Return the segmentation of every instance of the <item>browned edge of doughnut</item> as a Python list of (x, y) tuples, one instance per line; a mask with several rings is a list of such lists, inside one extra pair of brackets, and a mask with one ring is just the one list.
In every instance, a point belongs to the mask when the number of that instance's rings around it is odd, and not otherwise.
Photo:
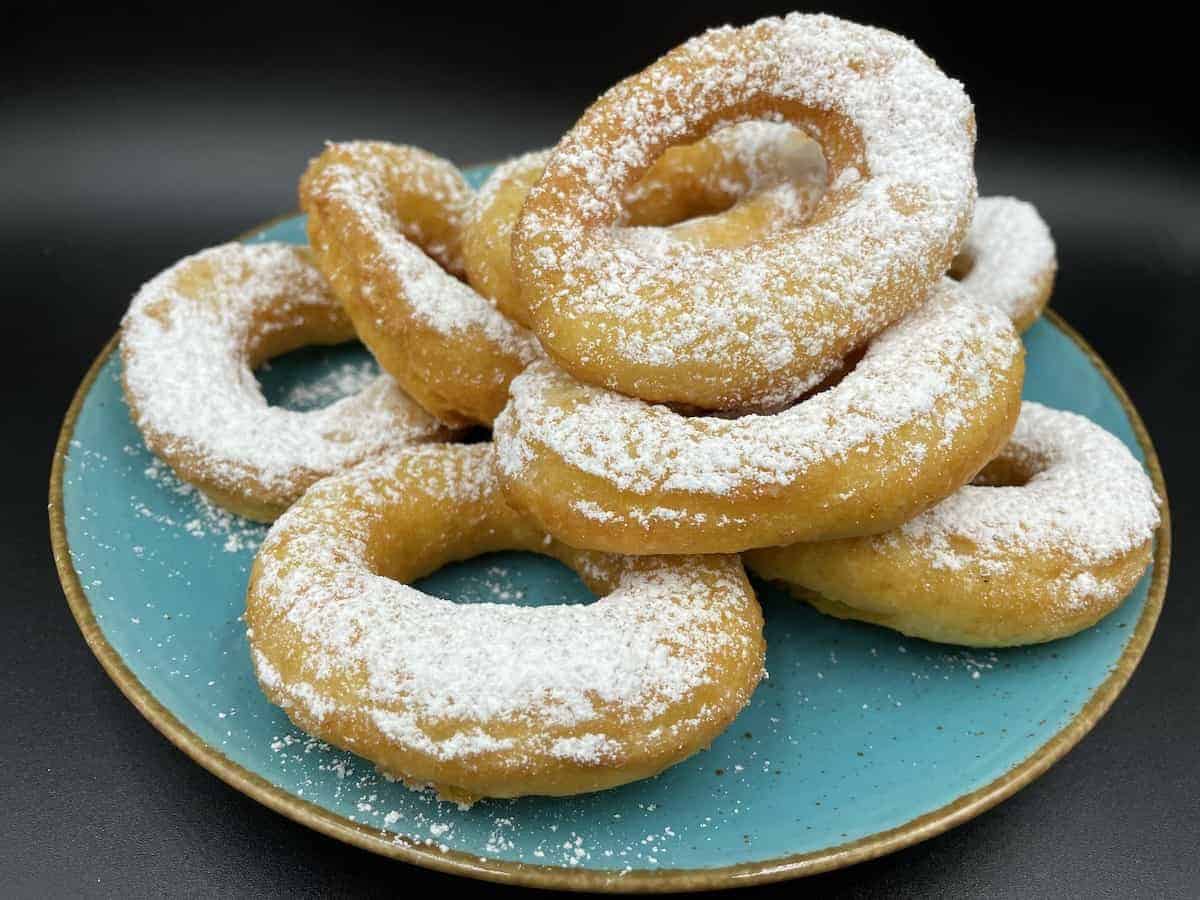
[[(1075, 343), (1104, 376), (1126, 412), (1145, 457), (1153, 487), (1162, 499), (1161, 522), (1155, 536), (1152, 578), (1144, 608), (1116, 665), (1070, 722), (1023, 761), (987, 785), (897, 827), (844, 844), (774, 859), (706, 869), (587, 870), (495, 860), (481, 860), (478, 855), (426, 847), (402, 836), (354, 822), (287, 792), (234, 762), (189, 729), (146, 689), (103, 635), (71, 560), (63, 507), (63, 478), (65, 462), (81, 407), (96, 378), (116, 347), (118, 336), (114, 335), (93, 361), (75, 393), (61, 426), (52, 462), (49, 489), (49, 518), (51, 545), (61, 585), (83, 637), (104, 670), (134, 707), (165, 737), (191, 759), (235, 789), (292, 820), (348, 844), (426, 868), (492, 882), (551, 889), (619, 893), (661, 893), (720, 889), (779, 881), (829, 871), (879, 857), (936, 836), (983, 813), (1035, 780), (1074, 747), (1107, 711), (1131, 677), (1152, 636), (1164, 603), (1169, 570), (1171, 533), (1169, 503), (1160, 462), (1146, 428), (1123, 387), (1087, 342), (1055, 312), (1047, 309), (1045, 317)], [(291, 216), (276, 217), (239, 237), (244, 240)]]

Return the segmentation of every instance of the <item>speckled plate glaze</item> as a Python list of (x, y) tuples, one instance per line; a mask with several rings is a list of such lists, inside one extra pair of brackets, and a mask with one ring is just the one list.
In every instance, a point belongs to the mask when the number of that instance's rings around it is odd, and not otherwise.
[[(767, 621), (769, 676), (735, 725), (707, 751), (651, 780), (580, 798), (483, 802), (466, 811), (385, 780), (367, 762), (308, 738), (263, 698), (252, 674), (241, 616), (248, 566), (266, 529), (211, 508), (150, 455), (130, 422), (119, 384), (120, 362), (110, 343), (84, 380), (64, 423), (51, 478), (51, 531), (61, 579), (86, 640), (123, 692), (170, 740), (229, 784), (298, 821), (352, 844), (417, 864), (487, 879), (559, 888), (626, 890), (688, 890), (774, 880), (840, 867), (918, 842), (984, 811), (1039, 775), (1084, 736), (1124, 686), (1148, 642), (1163, 601), (1169, 557), (1169, 523), (1165, 508), (1153, 567), (1116, 613), (1088, 632), (1047, 646), (991, 652), (928, 644), (875, 627), (828, 619), (765, 585), (758, 585)], [(1085, 414), (1122, 438), (1148, 469), (1165, 500), (1165, 487), (1149, 439), (1123, 391), (1087, 346), (1052, 315), (1029, 331), (1026, 397)], [(586, 602), (591, 595), (564, 567), (534, 555), (504, 554), (454, 565), (425, 580), (424, 589), (465, 602)], [(259, 374), (271, 401), (304, 409), (351, 391), (375, 367), (361, 347), (292, 353)], [(302, 219), (290, 218), (267, 226), (248, 239), (304, 242)]]

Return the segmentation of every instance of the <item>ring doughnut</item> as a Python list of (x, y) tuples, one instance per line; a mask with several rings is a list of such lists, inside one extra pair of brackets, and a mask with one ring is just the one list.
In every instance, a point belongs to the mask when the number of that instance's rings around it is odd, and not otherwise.
[[(491, 444), (449, 444), (397, 452), (314, 486), (270, 531), (254, 563), (248, 592), (246, 620), (257, 675), (265, 693), (305, 731), (365, 757), (412, 786), (432, 785), (447, 799), (570, 794), (598, 790), (652, 775), (709, 744), (743, 708), (763, 674), (762, 614), (737, 557), (620, 557), (572, 549), (553, 541), (507, 505), (494, 478)], [(552, 555), (576, 571), (601, 598), (593, 604), (524, 607), (492, 603), (460, 604), (428, 595), (404, 584), (455, 561), (506, 548)]]
[(993, 196), (978, 198), (973, 222), (948, 274), (961, 282), (977, 300), (996, 306), (1010, 316), (1018, 330), (1025, 331), (1040, 316), (1052, 292), (1057, 266), (1055, 246), (1048, 226), (1032, 204), (1012, 197)]
[(472, 192), (454, 165), (416, 148), (373, 142), (331, 144), (308, 168), (300, 183), (300, 205), (308, 215), (308, 234), (318, 264), (329, 279), (360, 336), (382, 366), (423, 407), (448, 424), (490, 423), (506, 400), (508, 381), (540, 353), (535, 339), (454, 275), (462, 271), (461, 230)]
[[(800, 396), (836, 371), (846, 356), (922, 302), (949, 266), (968, 229), (975, 195), (973, 111), (965, 92), (913, 44), (889, 32), (826, 17), (794, 14), (736, 29), (717, 29), (695, 38), (601, 96), (558, 144), (513, 229), (512, 264), (537, 335), (553, 359), (578, 379), (646, 400), (719, 410), (777, 407)], [(616, 232), (625, 194), (667, 148), (695, 141), (723, 124), (774, 116), (808, 131), (822, 146), (829, 184), (808, 223), (774, 231), (738, 247), (702, 248), (644, 233), (635, 241)]]
[(142, 286), (123, 319), (120, 342), (124, 391), (132, 417), (149, 447), (185, 481), (195, 485), (220, 506), (251, 519), (270, 522), (299, 497), (312, 482), (379, 453), (413, 443), (447, 439), (451, 433), (402, 393), (390, 377), (381, 376), (360, 392), (318, 410), (300, 412), (267, 405), (252, 369), (270, 358), (307, 345), (340, 343), (354, 339), (353, 327), (305, 250), (281, 244), (226, 244), (187, 257)]
[[(671, 226), (671, 237), (705, 247), (733, 246), (772, 229), (807, 220), (825, 188), (825, 165), (818, 144), (793, 126), (767, 122), (746, 122), (717, 131), (697, 144), (669, 148), (640, 181), (624, 193), (621, 225), (636, 227)], [(469, 283), (490, 299), (508, 316), (528, 328), (531, 322), (511, 268), (511, 233), (529, 191), (539, 178), (552, 151), (529, 152), (497, 167), (477, 193), (468, 216), (462, 250)]]
[(512, 383), (510, 404), (496, 421), (494, 430), (500, 478), (510, 501), (567, 544), (624, 553), (736, 552), (750, 548), (874, 533), (895, 527), (964, 485), (992, 458), (1009, 436), (1018, 414), (1024, 367), (1023, 348), (1009, 320), (998, 311), (963, 299), (964, 291), (945, 278), (926, 303), (876, 339), (841, 382), (773, 415), (691, 416), (579, 382), (547, 361), (534, 364)]
[(923, 639), (976, 646), (1004, 646), (1043, 642), (1071, 635), (1092, 625), (1118, 607), (1150, 563), (1152, 539), (1159, 522), (1158, 499), (1142, 467), (1117, 438), (1081, 416), (1025, 402), (1011, 441), (975, 482), (893, 531), (875, 536), (759, 550), (746, 554), (746, 563), (761, 576), (782, 581), (823, 612), (882, 625)]

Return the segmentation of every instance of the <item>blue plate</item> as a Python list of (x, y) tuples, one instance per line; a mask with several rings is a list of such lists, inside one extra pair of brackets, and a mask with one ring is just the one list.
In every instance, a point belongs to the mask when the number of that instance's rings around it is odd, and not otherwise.
[[(984, 810), (1035, 778), (1083, 736), (1126, 683), (1153, 630), (1166, 587), (1169, 525), (1160, 530), (1154, 566), (1117, 611), (1085, 634), (1044, 646), (991, 652), (930, 644), (875, 627), (826, 618), (766, 585), (757, 584), (766, 614), (769, 676), (739, 719), (710, 749), (649, 781), (579, 798), (482, 802), (466, 811), (387, 781), (368, 762), (307, 737), (262, 697), (252, 673), (241, 617), (248, 569), (266, 528), (215, 510), (153, 458), (130, 422), (120, 386), (120, 362), (110, 343), (85, 380), (64, 423), (51, 483), (52, 534), (64, 589), (86, 638), (116, 683), (166, 736), (225, 781), (285, 814), (345, 841), (422, 865), (491, 879), (558, 887), (614, 889), (694, 889), (782, 878), (846, 865), (927, 838)], [(1161, 475), (1139, 418), (1103, 364), (1053, 315), (1028, 331), (1026, 397), (1084, 414), (1120, 437), (1148, 469), (1165, 498)], [(503, 554), (455, 565), (425, 580), (425, 590), (462, 601), (586, 602), (588, 591), (564, 567), (535, 555)], [(276, 361), (259, 375), (271, 401), (300, 409), (328, 401), (376, 369), (360, 346), (302, 351)], [(305, 241), (300, 217), (268, 226), (249, 240)]]

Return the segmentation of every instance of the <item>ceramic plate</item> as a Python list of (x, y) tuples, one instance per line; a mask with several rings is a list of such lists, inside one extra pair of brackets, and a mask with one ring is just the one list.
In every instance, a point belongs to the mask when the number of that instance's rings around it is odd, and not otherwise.
[[(52, 536), (63, 585), (86, 639), (118, 686), (167, 737), (222, 779), (285, 815), (348, 842), (417, 864), (484, 878), (567, 888), (682, 890), (778, 879), (842, 866), (914, 843), (974, 816), (1032, 780), (1074, 745), (1106, 710), (1129, 677), (1153, 630), (1166, 587), (1169, 524), (1159, 531), (1154, 565), (1118, 611), (1084, 634), (1044, 646), (993, 652), (924, 643), (879, 628), (826, 618), (769, 587), (758, 583), (767, 623), (769, 674), (740, 718), (710, 749), (648, 781), (579, 798), (483, 802), (466, 811), (388, 781), (363, 760), (305, 736), (262, 697), (252, 673), (241, 617), (247, 572), (266, 529), (210, 507), (149, 453), (130, 422), (120, 387), (120, 361), (109, 344), (82, 384), (63, 427), (51, 483)], [(1028, 331), (1027, 398), (1082, 413), (1119, 436), (1145, 465), (1165, 498), (1161, 473), (1137, 414), (1102, 363), (1062, 321), (1050, 316)], [(425, 580), (423, 589), (464, 602), (587, 602), (590, 594), (568, 570), (541, 557), (502, 553), (455, 565)], [(350, 346), (291, 353), (259, 373), (271, 402), (310, 409), (354, 389), (377, 370), (365, 350)], [(304, 242), (301, 218), (278, 221), (248, 239)]]

